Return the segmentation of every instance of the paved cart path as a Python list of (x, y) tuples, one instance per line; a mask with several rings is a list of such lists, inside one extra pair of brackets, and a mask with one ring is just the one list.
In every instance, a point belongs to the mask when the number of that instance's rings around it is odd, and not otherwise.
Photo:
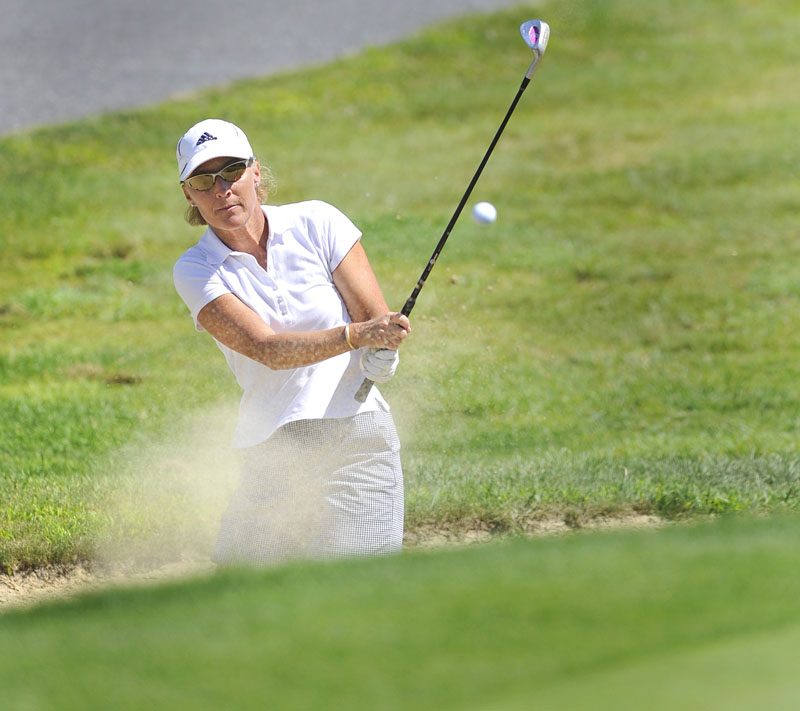
[(517, 3), (513, 0), (300, 0), (232, 0), (229, 4), (201, 0), (0, 0), (0, 135), (43, 124), (63, 122), (110, 110), (130, 108), (157, 102), (179, 94), (240, 79), (323, 62), (366, 47), (389, 43), (443, 18), (471, 12), (487, 12)]

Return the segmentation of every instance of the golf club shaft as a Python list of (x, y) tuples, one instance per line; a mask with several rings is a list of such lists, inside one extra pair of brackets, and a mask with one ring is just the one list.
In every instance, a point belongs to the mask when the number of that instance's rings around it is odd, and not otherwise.
[[(401, 311), (404, 315), (408, 316), (414, 308), (417, 298), (423, 287), (470, 196), (523, 93), (527, 87), (538, 63), (539, 56), (536, 56), (526, 74), (502, 122), (449, 222), (442, 235), (431, 257)], [(364, 402), (373, 384), (369, 379), (365, 378), (355, 396), (357, 402)]]
[(526, 76), (490, 145), (463, 196), (442, 235), (431, 257), (412, 292), (406, 301), (401, 311), (404, 315), (409, 316), (414, 307), (417, 298), (424, 285), (467, 202), (495, 147), (522, 95), (529, 82), (528, 76)]

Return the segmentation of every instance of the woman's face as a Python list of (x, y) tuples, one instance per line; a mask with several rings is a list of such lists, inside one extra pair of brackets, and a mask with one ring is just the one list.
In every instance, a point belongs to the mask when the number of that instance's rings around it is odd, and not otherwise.
[[(260, 181), (260, 166), (255, 160), (236, 182), (225, 181), (221, 176), (217, 176), (212, 187), (207, 190), (197, 190), (186, 184), (182, 186), (187, 200), (197, 207), (205, 221), (217, 232), (231, 231), (245, 227), (255, 211), (260, 209), (256, 188)], [(226, 157), (220, 157), (208, 161), (200, 165), (192, 174), (194, 176), (206, 173), (215, 173), (221, 171), (224, 167), (241, 159)]]

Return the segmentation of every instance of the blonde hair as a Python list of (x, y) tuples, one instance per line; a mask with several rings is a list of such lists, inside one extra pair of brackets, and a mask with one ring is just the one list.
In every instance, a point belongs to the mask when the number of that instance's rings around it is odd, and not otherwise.
[[(260, 204), (266, 203), (269, 194), (274, 193), (277, 187), (277, 182), (271, 170), (266, 166), (260, 164), (261, 174), (261, 179), (259, 183), (256, 187), (256, 193)], [(184, 219), (189, 225), (196, 226), (204, 226), (208, 224), (197, 207), (193, 205), (189, 205), (184, 214)]]

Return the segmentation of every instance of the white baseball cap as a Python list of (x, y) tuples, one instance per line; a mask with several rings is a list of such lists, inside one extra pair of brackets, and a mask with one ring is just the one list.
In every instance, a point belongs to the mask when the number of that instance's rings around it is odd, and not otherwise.
[(185, 180), (200, 165), (209, 160), (220, 157), (229, 157), (249, 159), (254, 157), (253, 151), (247, 138), (243, 131), (232, 123), (218, 119), (205, 119), (191, 127), (181, 138), (178, 143), (176, 153), (178, 164), (180, 179)]

